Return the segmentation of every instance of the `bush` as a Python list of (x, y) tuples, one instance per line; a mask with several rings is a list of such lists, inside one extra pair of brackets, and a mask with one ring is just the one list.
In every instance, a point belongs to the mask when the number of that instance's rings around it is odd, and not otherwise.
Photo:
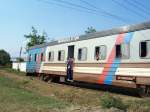
[(9, 53), (5, 52), (7, 51), (1, 50), (0, 51), (0, 66), (10, 66), (11, 62), (10, 61), (10, 57)]
[(112, 107), (117, 108), (122, 110), (126, 110), (127, 106), (122, 102), (121, 98), (117, 97), (115, 97), (108, 94), (110, 93), (106, 93), (101, 97), (100, 101), (101, 99), (101, 106), (104, 108), (111, 108)]
[(19, 57), (15, 59), (19, 62), (24, 62), (24, 59)]

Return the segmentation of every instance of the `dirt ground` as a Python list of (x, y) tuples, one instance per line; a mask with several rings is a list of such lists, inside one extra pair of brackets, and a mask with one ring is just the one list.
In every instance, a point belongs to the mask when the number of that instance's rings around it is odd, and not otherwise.
[[(22, 84), (22, 88), (26, 90), (34, 92), (42, 96), (56, 99), (60, 100), (60, 101), (69, 103), (70, 105), (65, 108), (66, 109), (58, 110), (58, 111), (75, 112), (111, 112), (120, 111), (122, 110), (110, 109), (102, 109), (100, 103), (100, 98), (105, 92), (105, 91), (89, 89), (77, 87), (67, 85), (63, 84), (56, 83), (50, 82), (52, 83), (47, 83), (39, 80), (38, 78), (27, 76), (26, 77), (24, 73), (15, 73), (4, 70), (0, 70), (0, 76), (4, 76), (12, 79)], [(122, 94), (112, 93), (108, 93), (114, 96), (120, 97), (124, 102), (130, 101), (143, 100), (145, 100), (134, 96), (130, 96)], [(130, 112), (134, 111), (132, 108)], [(42, 112), (46, 112), (44, 111), (39, 111)], [(57, 111), (57, 109), (55, 110)]]

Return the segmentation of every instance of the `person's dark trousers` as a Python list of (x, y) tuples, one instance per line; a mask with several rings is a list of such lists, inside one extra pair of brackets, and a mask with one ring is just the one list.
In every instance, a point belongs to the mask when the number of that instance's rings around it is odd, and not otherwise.
[(67, 79), (69, 79), (69, 69), (67, 69)]
[(67, 68), (67, 80), (69, 77), (69, 73)]
[(69, 69), (68, 68), (68, 73), (67, 71), (68, 77), (66, 77), (70, 80), (73, 80), (73, 70)]

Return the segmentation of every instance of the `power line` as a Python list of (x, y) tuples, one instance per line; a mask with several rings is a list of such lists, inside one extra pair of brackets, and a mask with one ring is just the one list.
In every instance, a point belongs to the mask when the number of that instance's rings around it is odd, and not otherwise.
[[(45, 0), (38, 0), (36, 1), (42, 2), (49, 5), (54, 5), (59, 6), (64, 8), (68, 8), (69, 9), (78, 11), (87, 13), (96, 15), (100, 15), (100, 16), (108, 18), (107, 19), (107, 21), (111, 22), (113, 21), (109, 21), (113, 19), (109, 18), (105, 15), (98, 12), (93, 11), (84, 9), (82, 8), (78, 8), (65, 4), (56, 3), (55, 1), (53, 2)], [(109, 20), (108, 21), (108, 19), (109, 19)]]
[(88, 8), (81, 5), (75, 4), (67, 1), (61, 0), (52, 0), (63, 4), (66, 4), (70, 6), (76, 7), (90, 11), (98, 12), (96, 11), (98, 10)]
[(36, 0), (38, 1), (49, 4), (52, 5), (50, 4), (56, 5), (67, 8), (72, 9), (73, 9), (77, 10), (81, 12), (81, 11), (84, 12), (90, 13), (93, 14), (97, 14), (95, 15), (100, 14), (102, 16), (107, 17), (107, 19), (111, 19), (106, 16), (110, 16), (116, 19), (117, 20), (124, 22), (128, 22), (126, 20), (122, 20), (122, 18), (116, 16), (116, 17), (112, 15), (108, 14), (104, 13), (106, 12), (99, 13), (101, 12), (94, 9), (89, 8), (76, 4), (74, 4), (70, 2), (68, 2), (61, 0), (57, 1), (59, 0), (52, 0), (56, 2), (55, 3), (50, 1), (44, 0)]
[(130, 3), (132, 7), (133, 5), (134, 9), (136, 6), (137, 10), (138, 8), (140, 12), (141, 10), (141, 12), (147, 14), (145, 15), (150, 15), (150, 13), (146, 10), (142, 8), (144, 7), (142, 7), (137, 3), (131, 0), (126, 0), (127, 3), (128, 1), (129, 5)]
[[(126, 9), (127, 9), (129, 8), (119, 2), (115, 0), (112, 0), (113, 2), (120, 6), (122, 6)], [(142, 32), (139, 32), (144, 38), (145, 36)], [(137, 16), (138, 15), (140, 18), (142, 16), (140, 16), (135, 12)], [(133, 11), (134, 13), (134, 10), (132, 10)]]
[[(92, 11), (99, 13), (103, 13), (103, 14), (108, 16), (111, 17), (112, 17), (117, 20), (121, 21), (125, 23), (127, 23), (127, 20), (124, 19), (120, 17), (110, 13), (102, 9), (99, 10), (95, 9), (91, 8), (93, 9), (89, 8), (88, 8), (84, 6), (72, 3), (67, 1), (61, 0), (57, 1), (59, 0), (53, 0), (60, 3), (67, 4), (71, 6), (73, 6), (84, 9)], [(85, 0), (84, 2), (86, 3)], [(83, 2), (83, 1), (82, 0), (82, 2)]]
[(59, 6), (65, 8), (71, 9), (84, 12), (92, 14), (96, 14), (97, 16), (97, 13), (92, 12), (85, 10), (78, 9), (70, 6), (62, 5), (64, 4), (55, 3), (50, 1), (44, 0), (38, 0), (36, 1), (42, 2), (49, 5), (54, 5)]
[[(92, 7), (97, 9), (97, 7), (96, 6), (91, 4), (88, 2), (84, 0), (81, 0), (79, 1), (83, 2), (88, 5)], [(145, 36), (142, 32), (139, 32), (144, 38)]]
[[(123, 18), (120, 17), (112, 14), (102, 9), (95, 6), (84, 0), (79, 0), (93, 8), (96, 8), (94, 9), (88, 8), (80, 5), (71, 3), (72, 2), (67, 2), (62, 0), (56, 1), (58, 0), (52, 0), (57, 2), (59, 3), (50, 2), (52, 1), (42, 0), (36, 0), (50, 5), (51, 5), (51, 4), (59, 6), (66, 8), (72, 9), (88, 13), (95, 14), (101, 14), (98, 12), (101, 12), (105, 14), (106, 15), (102, 15), (104, 16), (107, 15), (112, 17), (118, 20), (121, 20), (123, 22), (128, 23), (124, 21)], [(113, 3), (119, 4), (117, 5), (122, 6), (126, 9), (127, 8), (128, 10), (128, 7), (124, 6), (126, 5), (123, 5), (117, 1), (113, 0), (111, 0), (115, 2)], [(145, 38), (145, 36), (141, 31), (141, 36), (142, 34)], [(135, 13), (139, 16), (136, 11)], [(74, 7), (79, 7), (77, 8), (76, 8)], [(61, 3), (63, 4), (58, 4)], [(79, 8), (80, 8), (81, 9), (77, 9)], [(83, 9), (85, 10), (80, 10)], [(134, 10), (133, 11), (134, 13)]]
[(113, 2), (121, 7), (122, 7), (126, 10), (129, 10), (130, 12), (134, 12), (132, 13), (144, 19), (146, 18), (142, 15), (140, 15), (142, 14), (137, 11), (130, 8), (130, 10), (129, 9), (129, 7), (125, 6), (127, 5), (122, 4), (119, 2), (115, 0), (112, 0), (112, 2)]
[(101, 8), (96, 7), (95, 5), (91, 4), (88, 2), (84, 0), (79, 0), (85, 4), (89, 5), (89, 6), (98, 10), (108, 15), (113, 17), (118, 20), (120, 20), (126, 23), (129, 22), (127, 20), (121, 17), (110, 13)]
[(135, 0), (135, 3), (139, 5), (145, 9), (145, 10), (149, 11), (150, 9), (150, 8), (146, 7), (145, 5), (140, 2), (138, 1), (140, 0)]

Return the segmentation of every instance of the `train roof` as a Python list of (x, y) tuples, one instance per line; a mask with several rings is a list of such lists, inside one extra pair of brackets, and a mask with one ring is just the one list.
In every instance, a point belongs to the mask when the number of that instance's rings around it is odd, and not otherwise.
[(36, 48), (40, 48), (48, 46), (51, 46), (59, 44), (72, 42), (84, 40), (96, 38), (107, 36), (118, 34), (123, 33), (132, 32), (142, 30), (150, 29), (150, 21), (146, 22), (145, 22), (137, 24), (124, 26), (120, 27), (114, 28), (107, 30), (100, 31), (93, 33), (81, 35), (77, 37), (73, 37), (67, 38), (60, 40), (54, 41), (47, 43), (42, 44), (40, 45), (36, 45), (32, 47), (28, 48), (30, 49), (28, 50)]

